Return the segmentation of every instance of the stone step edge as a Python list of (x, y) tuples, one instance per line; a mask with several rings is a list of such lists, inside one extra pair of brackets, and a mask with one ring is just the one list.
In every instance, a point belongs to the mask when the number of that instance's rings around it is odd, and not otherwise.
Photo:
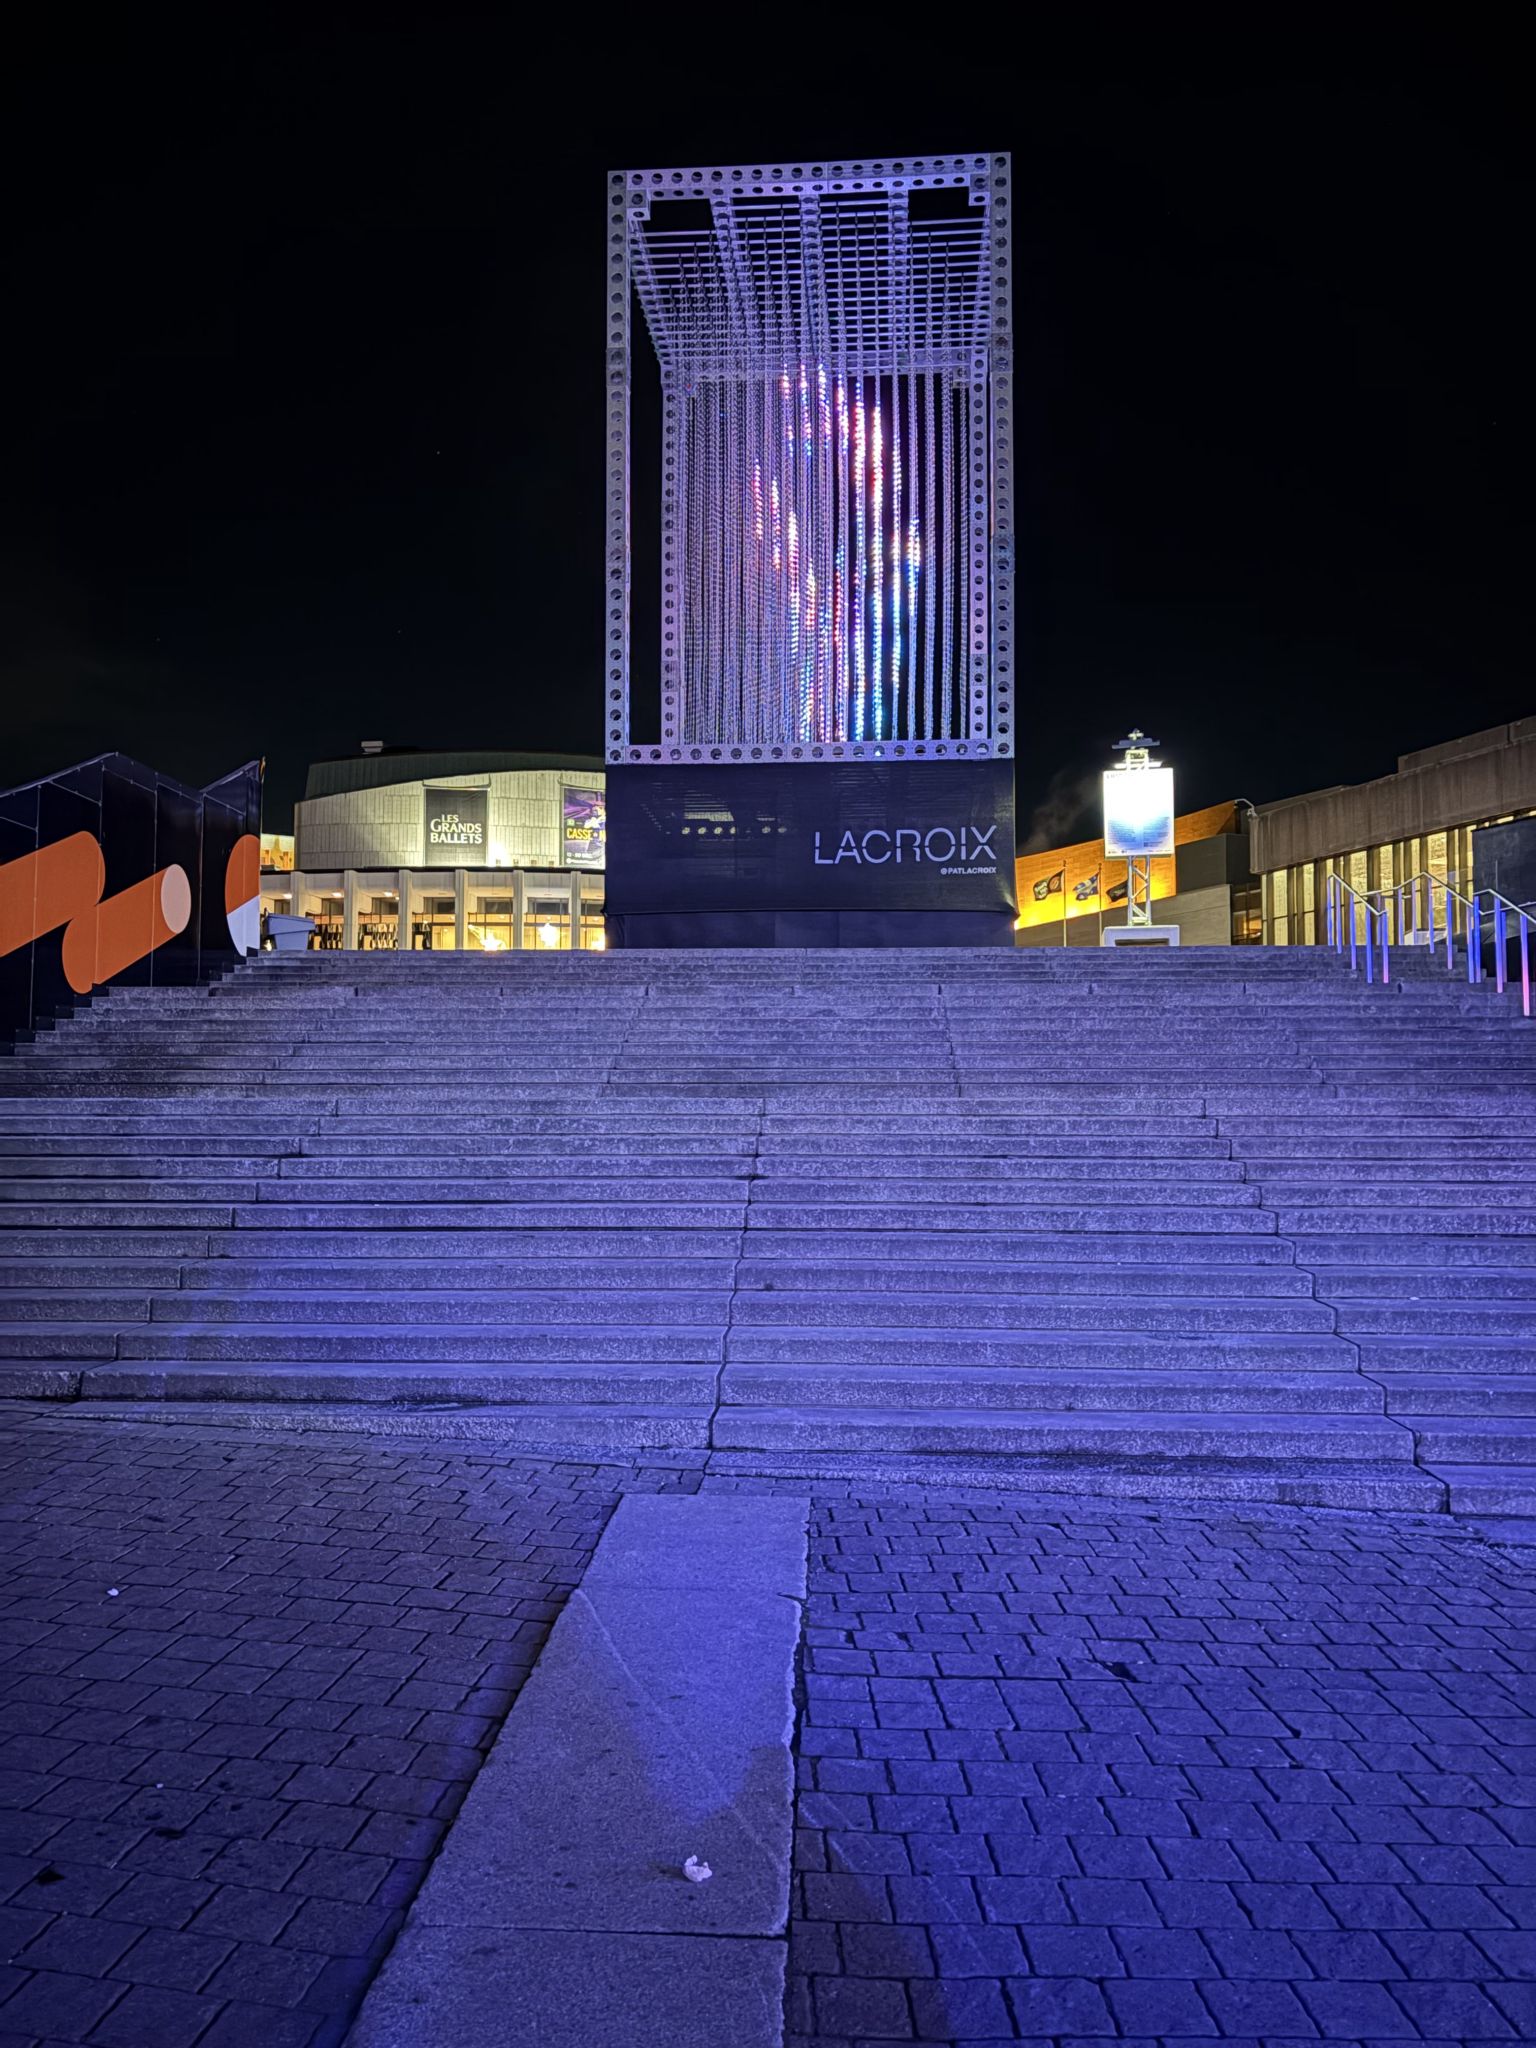
[[(637, 2048), (729, 2039), (734, 2048), (779, 2048), (782, 2039), (793, 1798), (794, 1670), (805, 1600), (806, 1497), (654, 1494), (623, 1499), (498, 1735), (348, 2036), (352, 2048), (493, 2048), (514, 2039), (552, 2048), (598, 2048), (621, 2039)], [(705, 1883), (690, 1883), (682, 1867), (694, 1856), (714, 1871)]]

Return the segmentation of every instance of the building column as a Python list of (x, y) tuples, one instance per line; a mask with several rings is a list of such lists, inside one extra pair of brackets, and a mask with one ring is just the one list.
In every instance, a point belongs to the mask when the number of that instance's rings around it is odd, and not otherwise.
[(468, 871), (462, 868), (454, 870), (455, 924), (455, 949), (459, 952), (466, 950), (467, 940)]
[(513, 874), (513, 923), (512, 946), (520, 950), (524, 943), (524, 925), (526, 892), (524, 870), (518, 869)]
[(349, 951), (358, 949), (358, 879), (356, 870), (346, 869), (343, 875), (343, 949)]
[(581, 911), (582, 907), (581, 885), (582, 879), (581, 870), (571, 870), (568, 877), (569, 886), (571, 945), (572, 950), (580, 950), (582, 945)]
[(412, 945), (409, 912), (412, 875), (410, 871), (399, 871), (397, 875), (397, 900), (398, 906), (396, 951), (410, 951)]

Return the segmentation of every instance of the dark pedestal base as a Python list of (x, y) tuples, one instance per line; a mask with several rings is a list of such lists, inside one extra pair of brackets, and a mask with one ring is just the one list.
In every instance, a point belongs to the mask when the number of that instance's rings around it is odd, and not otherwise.
[(908, 947), (1012, 945), (1015, 918), (1012, 763), (984, 760), (613, 767), (608, 772), (607, 935), (613, 947)]

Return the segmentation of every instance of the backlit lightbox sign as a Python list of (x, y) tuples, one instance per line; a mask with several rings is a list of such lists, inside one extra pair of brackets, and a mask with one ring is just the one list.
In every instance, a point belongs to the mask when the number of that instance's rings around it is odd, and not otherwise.
[(565, 867), (601, 870), (605, 865), (606, 823), (606, 800), (605, 791), (567, 786), (562, 789), (562, 858)]
[(1102, 774), (1105, 857), (1138, 860), (1151, 856), (1172, 854), (1175, 849), (1173, 771), (1167, 768), (1113, 769)]

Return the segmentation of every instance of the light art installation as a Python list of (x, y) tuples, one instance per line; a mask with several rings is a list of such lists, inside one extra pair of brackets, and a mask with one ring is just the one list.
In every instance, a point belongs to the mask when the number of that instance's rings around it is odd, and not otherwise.
[[(1012, 754), (1011, 400), (1008, 158), (974, 157), (618, 173), (610, 179), (608, 761), (615, 762), (981, 757)], [(629, 627), (632, 301), (638, 300), (661, 370), (661, 732), (649, 745), (632, 733)]]

